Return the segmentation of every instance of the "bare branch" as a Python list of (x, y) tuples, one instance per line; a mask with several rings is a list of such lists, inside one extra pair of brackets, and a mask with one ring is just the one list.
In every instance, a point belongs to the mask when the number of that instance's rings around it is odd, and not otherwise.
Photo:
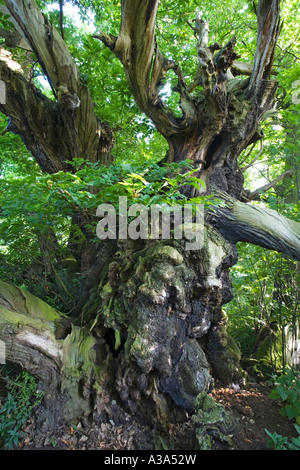
[(254, 205), (242, 203), (231, 197), (225, 194), (219, 193), (215, 195), (225, 201), (226, 208), (217, 208), (214, 213), (209, 216), (210, 223), (217, 228), (222, 235), (228, 240), (234, 243), (241, 242), (241, 241), (255, 244), (265, 248), (283, 253), (296, 260), (300, 260), (300, 223), (294, 221), (287, 218), (273, 210)]
[(276, 44), (281, 30), (280, 15), (280, 0), (260, 0), (258, 5), (257, 14), (257, 46), (254, 61), (253, 72), (252, 72), (249, 86), (249, 90), (252, 90), (257, 85), (260, 80), (269, 78), (272, 69)]
[(112, 50), (114, 50), (117, 38), (117, 37), (110, 34), (106, 34), (105, 32), (101, 32), (101, 34), (96, 34), (92, 36), (94, 38), (102, 41), (105, 45), (106, 46)]
[[(177, 65), (163, 56), (156, 42), (155, 35), (155, 24), (158, 5), (158, 0), (122, 0), (122, 18), (120, 31), (118, 37), (103, 33), (93, 36), (101, 40), (119, 59), (123, 64), (127, 78), (131, 86), (136, 103), (145, 114), (153, 121), (160, 133), (167, 138), (175, 134), (187, 131), (196, 119), (196, 112), (192, 102), (186, 92), (183, 77)], [(178, 90), (181, 95), (181, 101), (183, 112), (183, 119), (177, 119), (172, 111), (165, 106), (160, 96), (160, 90), (169, 70), (173, 70), (178, 78)]]
[[(48, 133), (45, 132), (44, 141), (51, 137), (54, 141), (58, 126), (63, 130), (65, 143), (69, 138), (68, 149), (65, 153), (64, 160), (80, 156), (92, 161), (110, 162), (112, 158), (110, 152), (112, 145), (113, 139), (108, 127), (101, 124), (94, 111), (94, 106), (87, 87), (81, 83), (78, 69), (75, 61), (72, 57), (67, 46), (59, 33), (48, 20), (39, 10), (34, 0), (21, 0), (17, 2), (12, 0), (5, 0), (6, 5), (19, 30), (23, 35), (35, 54), (39, 63), (52, 86), (58, 105), (56, 122), (53, 120), (53, 130), (48, 129)], [(3, 112), (13, 117), (14, 129), (21, 134), (28, 112), (24, 103), (18, 108), (19, 113), (18, 117), (12, 108), (12, 114), (8, 113), (7, 107)], [(31, 112), (38, 114), (39, 109)], [(62, 151), (57, 154), (62, 156)], [(47, 143), (51, 148), (51, 142)], [(51, 152), (48, 158), (52, 158)], [(35, 154), (34, 150), (28, 148)]]
[[(231, 70), (234, 76), (241, 75), (251, 76), (253, 72), (254, 65), (249, 63), (241, 62), (235, 60), (232, 65)], [(278, 72), (273, 68), (270, 73), (272, 75), (278, 75)]]
[(285, 178), (288, 177), (292, 177), (294, 172), (292, 171), (294, 170), (287, 170), (281, 175), (276, 178), (276, 179), (261, 187), (252, 192), (248, 195), (248, 199), (251, 200), (260, 200), (260, 194), (262, 194), (266, 192), (270, 189), (274, 187), (281, 181)]
[(17, 23), (24, 36), (34, 52), (44, 72), (56, 91), (60, 85), (66, 85), (71, 92), (78, 92), (78, 87), (79, 77), (76, 65), (65, 43), (60, 35), (38, 8), (34, 0), (21, 0), (17, 2), (10, 0), (5, 0), (6, 5), (10, 13)]
[[(241, 169), (242, 172), (244, 172), (251, 167), (252, 167), (255, 162), (259, 159), (262, 154), (264, 150), (264, 146), (261, 138), (260, 143), (260, 149), (259, 151), (253, 160), (246, 166), (242, 168)], [(252, 144), (255, 145), (255, 144), (256, 143)]]

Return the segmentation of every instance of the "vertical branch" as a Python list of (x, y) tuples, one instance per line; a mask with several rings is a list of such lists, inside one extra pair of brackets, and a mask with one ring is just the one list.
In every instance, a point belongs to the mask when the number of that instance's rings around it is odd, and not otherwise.
[(203, 12), (199, 11), (196, 16), (195, 23), (195, 32), (198, 37), (198, 39), (197, 48), (204, 47), (208, 47), (209, 33), (209, 23), (206, 21), (202, 19), (202, 16)]
[[(118, 37), (102, 33), (93, 37), (101, 40), (119, 59), (122, 63), (136, 102), (140, 109), (153, 121), (159, 132), (167, 138), (172, 135), (189, 130), (195, 119), (195, 114), (191, 100), (189, 101), (178, 65), (164, 57), (160, 51), (155, 38), (155, 27), (156, 17), (159, 0), (122, 0), (122, 17), (120, 31)], [(159, 95), (159, 89), (166, 77), (167, 72), (172, 69), (178, 77), (180, 95), (182, 99), (184, 116), (182, 120), (177, 119), (172, 111), (165, 106)], [(187, 109), (187, 116), (184, 114)]]
[(280, 15), (280, 0), (260, 0), (258, 5), (257, 14), (257, 46), (254, 61), (254, 65), (250, 80), (249, 89), (253, 89), (261, 79), (268, 79), (270, 75), (273, 63), (275, 50), (278, 38), (281, 30)]
[[(61, 35), (41, 12), (34, 0), (5, 0), (6, 5), (9, 12), (17, 24), (20, 31), (26, 39), (49, 81), (57, 99), (57, 118), (53, 128), (48, 130), (43, 137), (43, 142), (39, 142), (39, 147), (44, 147), (45, 141), (49, 140), (48, 147), (53, 147), (53, 136), (61, 132), (68, 152), (59, 152), (59, 160), (69, 160), (80, 156), (91, 161), (99, 161), (106, 164), (111, 161), (111, 149), (113, 142), (113, 137), (108, 127), (101, 124), (95, 113), (94, 106), (88, 88), (81, 83), (77, 65)], [(23, 108), (19, 116), (14, 117), (13, 121), (19, 132), (22, 124), (22, 134), (31, 133), (33, 129), (28, 129), (24, 132), (22, 123), (27, 122), (26, 118), (27, 114)], [(60, 3), (61, 21), (62, 17), (63, 0)], [(39, 110), (33, 110), (32, 114), (38, 115)], [(48, 158), (53, 159), (52, 153)]]
[(10, 13), (17, 23), (24, 36), (32, 48), (44, 72), (53, 86), (55, 90), (58, 90), (59, 86), (64, 85), (72, 92), (78, 92), (79, 75), (77, 67), (65, 43), (60, 35), (38, 8), (34, 0), (20, 0), (16, 2), (12, 0), (5, 0), (6, 5)]
[(60, 30), (62, 39), (64, 39), (63, 21), (63, 0), (59, 0), (60, 17)]

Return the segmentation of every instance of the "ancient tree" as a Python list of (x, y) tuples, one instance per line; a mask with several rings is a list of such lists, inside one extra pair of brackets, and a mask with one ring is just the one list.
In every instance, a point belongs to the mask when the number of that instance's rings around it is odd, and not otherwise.
[[(258, 127), (264, 116), (273, 106), (277, 83), (271, 76), (275, 48), (281, 30), (280, 0), (260, 0), (257, 11), (257, 49), (251, 65), (239, 64), (235, 36), (225, 44), (210, 44), (208, 23), (198, 14), (193, 27), (198, 60), (198, 70), (192, 82), (186, 83), (184, 72), (177, 63), (165, 57), (156, 39), (155, 29), (158, 0), (122, 0), (122, 19), (118, 37), (104, 31), (95, 35), (122, 63), (137, 105), (152, 121), (169, 146), (167, 162), (192, 160), (198, 177), (206, 184), (201, 194), (214, 195), (223, 200), (224, 205), (205, 213), (204, 244), (198, 251), (186, 251), (181, 241), (105, 241), (90, 245), (87, 237), (85, 250), (77, 253), (78, 258), (85, 256), (82, 291), (86, 292), (85, 302), (76, 318), (64, 318), (21, 289), (2, 283), (0, 291), (0, 337), (5, 341), (9, 359), (32, 372), (44, 385), (47, 392), (45, 401), (50, 410), (63, 411), (66, 420), (104, 411), (109, 414), (112, 408), (111, 401), (151, 423), (176, 421), (193, 412), (198, 394), (209, 391), (215, 380), (226, 384), (245, 380), (239, 365), (239, 355), (227, 334), (222, 306), (232, 298), (229, 268), (237, 262), (236, 242), (245, 241), (284, 253), (294, 259), (300, 259), (300, 225), (273, 211), (251, 204), (238, 161), (241, 152), (260, 138)], [(113, 131), (96, 116), (88, 88), (80, 80), (79, 71), (61, 35), (39, 10), (34, 0), (4, 0), (15, 27), (15, 42), (22, 41), (34, 54), (50, 84), (56, 99), (49, 100), (29, 80), (26, 68), (15, 62), (5, 49), (1, 49), (0, 74), (7, 87), (6, 103), (0, 105), (0, 111), (9, 117), (8, 130), (19, 135), (44, 172), (71, 171), (68, 161), (79, 157), (108, 166), (112, 161)], [(159, 94), (167, 74), (175, 74), (182, 115), (178, 117), (165, 105)], [(83, 222), (79, 214), (74, 214), (74, 222), (80, 226)]]

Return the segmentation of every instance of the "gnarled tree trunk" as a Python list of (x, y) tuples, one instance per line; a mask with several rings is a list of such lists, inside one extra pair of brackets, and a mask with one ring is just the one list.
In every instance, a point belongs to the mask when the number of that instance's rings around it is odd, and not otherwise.
[[(257, 49), (252, 66), (239, 66), (235, 49), (236, 39), (232, 38), (226, 45), (209, 45), (207, 24), (198, 16), (195, 26), (199, 67), (193, 83), (187, 84), (179, 66), (163, 56), (156, 41), (154, 32), (158, 0), (122, 0), (122, 27), (117, 37), (104, 33), (96, 35), (122, 62), (137, 105), (150, 118), (169, 144), (168, 160), (172, 163), (191, 158), (199, 177), (205, 182), (205, 194), (215, 194), (224, 199), (225, 206), (205, 215), (204, 243), (199, 250), (186, 251), (184, 241), (118, 241), (114, 244), (100, 242), (84, 273), (86, 277), (85, 287), (93, 288), (79, 319), (44, 318), (37, 320), (30, 310), (25, 313), (2, 297), (0, 315), (1, 339), (7, 342), (8, 358), (27, 368), (49, 385), (49, 396), (61, 393), (60, 402), (67, 420), (92, 413), (112, 410), (114, 399), (147, 422), (161, 424), (182, 419), (195, 409), (195, 399), (201, 392), (208, 392), (216, 381), (226, 384), (243, 381), (244, 374), (239, 365), (239, 350), (226, 333), (226, 320), (221, 307), (232, 299), (229, 269), (237, 260), (236, 243), (242, 240), (280, 251), (300, 260), (300, 226), (276, 213), (245, 203), (243, 174), (238, 164), (238, 156), (249, 145), (259, 139), (258, 126), (265, 113), (272, 107), (277, 85), (270, 77), (274, 52), (280, 29), (279, 0), (259, 0)], [(111, 162), (110, 149), (114, 141), (109, 129), (96, 118), (87, 88), (80, 84), (77, 68), (62, 38), (39, 11), (33, 0), (5, 1), (8, 9), (49, 79), (58, 100), (50, 101), (31, 85), (22, 71), (3, 50), (0, 59), (1, 79), (7, 83), (7, 103), (0, 105), (0, 110), (11, 118), (9, 130), (19, 134), (44, 171), (53, 172), (67, 169), (65, 161), (77, 156), (107, 164)], [(159, 93), (160, 85), (168, 73), (176, 73), (182, 116), (178, 118), (164, 106)], [(107, 401), (102, 398), (107, 393), (111, 394)], [(22, 322), (14, 320), (22, 314)], [(240, 79), (239, 72), (248, 76)], [(198, 98), (193, 93), (197, 87)]]

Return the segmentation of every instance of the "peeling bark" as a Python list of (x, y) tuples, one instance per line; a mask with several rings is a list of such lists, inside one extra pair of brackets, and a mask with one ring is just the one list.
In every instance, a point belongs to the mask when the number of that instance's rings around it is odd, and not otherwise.
[[(201, 16), (197, 18), (194, 30), (197, 41), (197, 52), (199, 65), (195, 80), (190, 84), (186, 84), (180, 67), (163, 56), (155, 39), (154, 26), (158, 2), (143, 1), (139, 2), (122, 0), (122, 22), (118, 38), (104, 33), (94, 36), (103, 41), (122, 62), (137, 104), (152, 120), (161, 134), (167, 139), (169, 146), (168, 161), (193, 160), (199, 170), (198, 175), (206, 184), (207, 193), (211, 193), (214, 188), (228, 193), (238, 199), (242, 198), (243, 177), (238, 165), (238, 158), (242, 151), (256, 139), (259, 123), (266, 112), (272, 108), (277, 85), (275, 81), (269, 79), (274, 51), (280, 30), (279, 1), (260, 2), (258, 25), (258, 43), (253, 67), (247, 69), (248, 79), (233, 78), (237, 68), (238, 55), (235, 49), (236, 41), (234, 37), (223, 47), (217, 44), (209, 46), (208, 26)], [(160, 87), (170, 69), (177, 75), (182, 117), (178, 119), (162, 102), (159, 92)], [(200, 86), (202, 90), (200, 99), (193, 96), (192, 92)]]
[[(11, 119), (8, 129), (20, 136), (37, 160), (43, 170), (51, 173), (68, 168), (65, 160), (71, 160), (76, 157), (82, 157), (93, 162), (99, 161), (104, 164), (111, 163), (112, 159), (110, 151), (113, 145), (113, 137), (108, 125), (102, 124), (95, 114), (92, 100), (87, 87), (81, 83), (77, 66), (61, 36), (42, 14), (34, 1), (23, 1), (17, 2), (6, 0), (6, 5), (15, 22), (35, 55), (51, 85), (55, 98), (55, 102), (50, 100), (41, 94), (30, 81), (22, 80), (19, 73), (13, 73), (12, 61), (1, 60), (1, 78), (7, 85), (7, 96), (6, 103), (1, 105), (0, 110)], [(2, 57), (7, 53), (3, 50)]]
[(249, 192), (248, 196), (248, 200), (260, 200), (260, 195), (265, 193), (266, 192), (270, 189), (274, 187), (281, 181), (285, 178), (288, 177), (292, 177), (294, 173), (294, 171), (292, 170), (288, 170), (276, 178), (272, 181), (261, 187), (252, 192)]
[(41, 424), (45, 430), (51, 430), (60, 422), (74, 423), (81, 419), (86, 425), (92, 415), (94, 406), (93, 397), (93, 388), (97, 380), (98, 387), (105, 386), (110, 383), (111, 355), (101, 340), (96, 340), (90, 333), (85, 331), (80, 326), (74, 326), (47, 304), (25, 290), (0, 281), (0, 338), (5, 344), (5, 361), (16, 364), (29, 372), (38, 380), (40, 388), (45, 392), (43, 404), (38, 411), (42, 418)]
[(276, 211), (258, 206), (242, 203), (231, 198), (226, 195), (221, 195), (226, 202), (227, 209), (217, 209), (215, 214), (209, 216), (210, 221), (222, 234), (225, 238), (235, 244), (240, 241), (256, 244), (268, 249), (279, 251), (296, 260), (300, 260), (300, 223), (289, 219), (280, 214)]
[[(204, 245), (197, 251), (186, 251), (180, 242), (145, 242), (140, 245), (119, 241), (107, 250), (107, 257), (98, 250), (98, 258), (87, 263), (90, 268), (85, 271), (87, 277), (97, 274), (92, 280), (84, 280), (91, 288), (90, 299), (82, 311), (80, 328), (72, 318), (65, 329), (62, 319), (58, 319), (60, 334), (56, 337), (54, 322), (24, 312), (0, 297), (0, 335), (8, 344), (9, 358), (39, 375), (43, 381), (52, 381), (61, 393), (65, 390), (69, 398), (63, 406), (68, 419), (81, 414), (87, 417), (93, 408), (100, 409), (101, 394), (113, 389), (120, 404), (152, 424), (164, 426), (194, 411), (197, 395), (210, 390), (215, 380), (225, 384), (245, 380), (239, 365), (239, 353), (227, 334), (222, 306), (232, 298), (229, 269), (237, 260), (235, 245), (238, 241), (246, 241), (280, 251), (296, 259), (300, 259), (299, 225), (272, 211), (243, 203), (243, 173), (239, 166), (238, 157), (245, 148), (261, 138), (258, 127), (266, 112), (272, 108), (277, 85), (276, 81), (270, 79), (276, 42), (280, 31), (279, 0), (260, 0), (258, 8), (258, 39), (254, 63), (251, 69), (237, 65), (236, 37), (224, 45), (209, 45), (208, 25), (198, 16), (194, 30), (197, 42), (198, 70), (192, 84), (186, 84), (181, 67), (163, 55), (155, 38), (155, 22), (159, 0), (122, 0), (122, 20), (118, 37), (104, 33), (96, 35), (122, 62), (137, 105), (150, 118), (169, 144), (168, 162), (175, 162), (190, 159), (194, 162), (197, 176), (206, 184), (205, 193), (221, 195), (227, 206), (207, 215)], [(88, 90), (80, 82), (77, 68), (61, 36), (40, 12), (33, 0), (4, 1), (27, 42), (34, 52), (53, 88), (56, 98), (53, 102), (40, 94), (4, 50), (0, 57), (0, 78), (7, 82), (8, 96), (7, 103), (1, 105), (0, 110), (11, 118), (9, 129), (19, 134), (44, 171), (53, 172), (66, 168), (64, 162), (78, 156), (103, 163), (111, 162), (110, 150), (113, 143), (111, 132), (96, 118)], [(165, 106), (160, 96), (160, 88), (168, 73), (176, 73), (182, 113), (180, 119)], [(108, 415), (111, 403), (109, 399), (102, 406)], [(237, 78), (239, 73), (247, 75), (246, 79)]]
[[(195, 400), (199, 393), (208, 392), (217, 380), (224, 384), (243, 383), (245, 375), (239, 366), (239, 360), (234, 351), (226, 346), (230, 343), (226, 330), (226, 323), (222, 309), (222, 305), (232, 299), (231, 286), (228, 268), (236, 262), (236, 250), (215, 231), (207, 226), (204, 236), (204, 243), (200, 251), (185, 251), (183, 242), (146, 242), (139, 247), (139, 251), (133, 251), (131, 242), (120, 242), (119, 251), (108, 266), (108, 273), (100, 285), (99, 312), (98, 327), (107, 328), (113, 338), (117, 335), (120, 340), (110, 345), (115, 350), (116, 378), (115, 386), (122, 401), (131, 412), (145, 420), (151, 425), (184, 419), (184, 411), (193, 412), (195, 408)], [(219, 372), (212, 376), (212, 370)]]

